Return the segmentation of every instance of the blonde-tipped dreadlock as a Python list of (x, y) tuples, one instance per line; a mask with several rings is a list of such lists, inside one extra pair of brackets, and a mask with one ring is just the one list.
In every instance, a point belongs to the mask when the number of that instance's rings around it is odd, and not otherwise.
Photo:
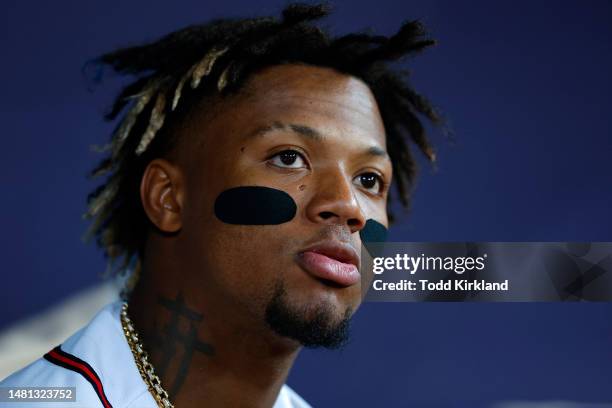
[(166, 103), (165, 95), (162, 93), (158, 93), (155, 104), (152, 110), (150, 120), (147, 128), (141, 139), (135, 152), (137, 156), (140, 155), (145, 151), (149, 144), (153, 139), (158, 130), (162, 127), (165, 117), (164, 110)]
[(421, 116), (439, 125), (441, 119), (426, 99), (412, 89), (406, 81), (407, 71), (394, 70), (389, 63), (406, 56), (413, 56), (435, 42), (425, 37), (423, 26), (415, 20), (402, 25), (398, 32), (390, 37), (359, 33), (333, 37), (313, 23), (330, 12), (325, 5), (292, 4), (284, 9), (281, 18), (224, 19), (190, 27), (171, 33), (152, 43), (118, 50), (101, 56), (98, 63), (111, 66), (118, 73), (136, 75), (138, 79), (124, 88), (116, 99), (106, 119), (113, 120), (128, 107), (108, 146), (109, 154), (92, 172), (92, 176), (108, 175), (106, 182), (89, 195), (86, 218), (93, 220), (88, 233), (96, 238), (115, 270), (140, 269), (140, 261), (150, 224), (140, 203), (139, 184), (147, 164), (154, 158), (165, 155), (176, 143), (172, 130), (205, 95), (239, 92), (243, 83), (253, 74), (267, 66), (291, 63), (328, 67), (361, 79), (370, 87), (377, 101), (385, 127), (388, 151), (392, 162), (395, 183), (401, 203), (406, 207), (416, 168), (408, 141), (414, 143), (429, 160), (435, 161), (435, 154), (427, 139)]
[(137, 101), (124, 118), (116, 134), (114, 144), (113, 154), (116, 155), (120, 150), (124, 142), (127, 138), (138, 117), (155, 94), (158, 89), (157, 83), (150, 86), (138, 95), (131, 96), (130, 98), (137, 98)]

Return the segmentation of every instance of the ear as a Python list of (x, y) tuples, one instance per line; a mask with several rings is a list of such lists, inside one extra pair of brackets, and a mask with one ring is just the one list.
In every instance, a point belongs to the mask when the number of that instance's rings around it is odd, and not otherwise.
[(155, 159), (149, 163), (144, 173), (141, 181), (140, 190), (141, 201), (146, 214), (151, 222), (160, 230), (164, 232), (171, 233), (175, 232), (181, 229), (182, 225), (182, 209), (184, 193), (183, 175), (179, 168), (164, 159)]

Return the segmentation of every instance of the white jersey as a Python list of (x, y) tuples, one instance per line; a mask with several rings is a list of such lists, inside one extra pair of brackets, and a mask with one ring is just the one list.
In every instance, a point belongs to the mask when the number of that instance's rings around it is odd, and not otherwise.
[[(36, 402), (36, 406), (42, 408), (111, 408), (156, 408), (157, 404), (140, 374), (136, 365), (130, 348), (124, 335), (120, 320), (121, 302), (117, 301), (106, 306), (84, 327), (69, 338), (63, 343), (26, 367), (16, 372), (0, 382), (0, 387), (75, 387), (76, 402)], [(287, 385), (283, 385), (273, 408), (310, 408), (307, 403)], [(0, 402), (0, 408), (15, 408), (24, 406), (25, 402), (20, 403), (10, 402)]]

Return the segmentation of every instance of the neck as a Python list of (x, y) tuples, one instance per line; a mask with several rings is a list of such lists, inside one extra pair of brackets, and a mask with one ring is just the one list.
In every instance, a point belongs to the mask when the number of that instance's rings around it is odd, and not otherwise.
[(155, 371), (174, 405), (187, 408), (199, 406), (272, 407), (300, 348), (295, 342), (281, 338), (269, 330), (264, 323), (255, 324), (239, 306), (229, 304), (222, 296), (216, 297), (214, 293), (203, 294), (188, 285), (180, 286), (182, 279), (175, 279), (171, 282), (155, 276), (171, 276), (171, 274), (142, 274), (147, 277), (140, 282), (130, 297), (128, 313), (139, 333), (144, 349), (148, 352)]

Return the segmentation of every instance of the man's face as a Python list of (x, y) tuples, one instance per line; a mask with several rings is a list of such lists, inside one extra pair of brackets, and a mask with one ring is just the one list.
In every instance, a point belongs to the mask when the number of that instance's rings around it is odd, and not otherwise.
[[(228, 316), (272, 328), (275, 333), (303, 344), (334, 346), (341, 342), (348, 318), (359, 305), (361, 298), (361, 281), (357, 272), (361, 248), (360, 232), (370, 218), (387, 226), (387, 187), (391, 180), (391, 165), (386, 152), (384, 128), (374, 97), (368, 87), (359, 80), (325, 68), (293, 65), (281, 65), (269, 68), (253, 76), (239, 93), (224, 100), (213, 115), (195, 114), (184, 131), (198, 143), (184, 143), (190, 151), (183, 151), (188, 164), (185, 168), (185, 193), (180, 238), (181, 258), (187, 270), (188, 287), (213, 304), (221, 305)], [(270, 215), (253, 220), (253, 212)]]

